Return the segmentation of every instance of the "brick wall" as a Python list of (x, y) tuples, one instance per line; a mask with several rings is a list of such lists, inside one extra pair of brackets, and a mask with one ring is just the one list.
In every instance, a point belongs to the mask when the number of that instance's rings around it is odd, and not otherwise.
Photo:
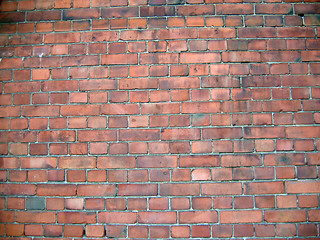
[(9, 1), (1, 1), (0, 69), (0, 129), (0, 180), (0, 239), (15, 237), (22, 239), (49, 239), (110, 238), (125, 239), (145, 238), (161, 239), (187, 238), (318, 239), (320, 216), (319, 204), (320, 126), (320, 40), (320, 4), (313, 0), (178, 0), (30, 0)]

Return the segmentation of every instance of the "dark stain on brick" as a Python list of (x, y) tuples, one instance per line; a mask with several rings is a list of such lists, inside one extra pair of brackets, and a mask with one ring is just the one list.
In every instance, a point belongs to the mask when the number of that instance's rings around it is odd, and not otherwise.
[(292, 161), (291, 158), (287, 157), (289, 156), (283, 155), (278, 158), (278, 159), (281, 163), (288, 164)]
[(294, 61), (297, 62), (302, 62), (302, 58), (300, 57), (299, 57)]
[(246, 135), (251, 135), (251, 129), (247, 127), (246, 128), (245, 126), (244, 131)]

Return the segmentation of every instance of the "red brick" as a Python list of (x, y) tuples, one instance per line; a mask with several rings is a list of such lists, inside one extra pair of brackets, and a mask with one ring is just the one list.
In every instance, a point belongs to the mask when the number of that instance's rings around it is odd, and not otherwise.
[(190, 227), (188, 226), (173, 226), (172, 225), (171, 230), (172, 237), (177, 238), (189, 238), (190, 236)]
[(56, 215), (52, 212), (17, 212), (16, 219), (17, 222), (22, 223), (55, 223), (56, 219)]
[(144, 238), (148, 237), (148, 227), (146, 226), (129, 226), (128, 229), (128, 236), (131, 238)]
[(309, 221), (310, 221), (314, 222), (319, 221), (319, 210), (317, 209), (313, 209), (315, 210), (310, 210), (308, 211)]
[(159, 131), (155, 129), (136, 129), (129, 129), (127, 130), (120, 130), (119, 135), (119, 139), (123, 141), (129, 141), (133, 140), (138, 141), (155, 140), (159, 140)]
[(171, 64), (178, 63), (178, 59), (179, 55), (176, 53), (153, 53), (151, 54), (144, 54), (140, 55), (140, 64)]
[(127, 230), (127, 227), (122, 225), (117, 226), (117, 225), (115, 226), (108, 226), (107, 228), (107, 232), (106, 234), (110, 237), (125, 237), (127, 233), (126, 234)]
[(129, 71), (129, 75), (132, 77), (145, 77), (149, 75), (149, 71), (148, 66), (130, 66)]
[(268, 222), (301, 222), (306, 221), (306, 211), (300, 210), (271, 210), (265, 212), (265, 220)]
[(190, 156), (181, 156), (180, 159), (180, 167), (215, 167), (220, 166), (220, 160), (218, 156), (200, 156), (192, 155)]
[(265, 165), (270, 166), (281, 165), (279, 166), (294, 165), (303, 165), (304, 163), (304, 156), (301, 154), (280, 154), (276, 155), (266, 155), (265, 158)]
[(199, 87), (200, 83), (199, 78), (191, 77), (181, 77), (177, 78), (172, 77), (170, 78), (163, 78), (159, 79), (160, 90), (161, 89), (166, 89), (177, 88), (181, 89), (188, 88), (195, 88)]
[(255, 229), (257, 237), (271, 237), (275, 236), (275, 227), (274, 225), (260, 224), (262, 225), (258, 224), (260, 225), (256, 225)]
[(232, 156), (234, 155), (228, 155), (222, 156), (221, 161), (221, 166), (226, 167), (230, 167), (249, 166), (257, 166), (262, 165), (262, 161), (260, 156), (256, 155), (252, 154), (254, 155), (238, 155)]
[(297, 208), (297, 200), (296, 196), (277, 196), (277, 207), (280, 208)]
[(273, 196), (258, 196), (256, 197), (255, 198), (255, 203), (257, 207), (262, 208), (271, 208), (275, 207), (275, 197)]
[(212, 202), (211, 198), (205, 197), (194, 197), (196, 198), (192, 198), (192, 208), (195, 209), (211, 209), (212, 207)]
[(28, 181), (31, 182), (46, 182), (47, 180), (47, 172), (44, 170), (32, 170), (28, 171)]
[(192, 180), (196, 180), (194, 181), (200, 180), (204, 181), (211, 180), (211, 171), (208, 169), (196, 169), (192, 171)]
[(131, 157), (98, 157), (97, 163), (97, 167), (100, 168), (134, 168), (136, 164), (135, 158)]
[(13, 170), (9, 171), (9, 181), (14, 182), (25, 182), (27, 179), (27, 172), (25, 171), (24, 171)]
[(239, 195), (242, 193), (242, 189), (241, 184), (237, 183), (203, 183), (202, 186), (202, 195)]
[(114, 185), (78, 185), (77, 190), (77, 195), (80, 196), (98, 196), (111, 195), (115, 195), (115, 193), (116, 189)]
[(245, 179), (249, 180), (253, 179), (253, 170), (249, 168), (238, 168), (234, 170), (233, 175), (233, 179), (236, 180), (245, 180)]
[(5, 228), (6, 230), (6, 235), (9, 236), (23, 236), (24, 234), (24, 225), (22, 224), (6, 224)]
[(289, 193), (318, 193), (320, 190), (320, 186), (319, 182), (315, 181), (298, 181), (300, 182), (295, 181), (293, 182), (287, 182), (285, 183), (286, 191)]
[(101, 111), (102, 114), (110, 115), (108, 114), (117, 115), (133, 114), (137, 114), (139, 113), (139, 109), (137, 104), (127, 104), (129, 105), (121, 104), (109, 104), (102, 106)]
[(99, 212), (98, 215), (98, 219), (99, 223), (136, 223), (137, 221), (137, 213), (133, 212)]
[(62, 236), (63, 228), (61, 225), (45, 225), (44, 228), (44, 236), (55, 237), (57, 237)]
[(191, 170), (189, 169), (174, 169), (172, 172), (172, 181), (190, 181), (191, 179)]
[(42, 236), (43, 234), (43, 226), (41, 225), (31, 224), (27, 224), (29, 225), (25, 225), (25, 230), (24, 228), (25, 234), (25, 235), (30, 236), (28, 235), (35, 236)]
[(129, 177), (129, 182), (143, 182), (148, 181), (148, 174), (147, 170), (133, 170), (128, 172), (130, 173), (129, 174), (128, 179)]
[(230, 169), (224, 169), (214, 168), (216, 169), (212, 169), (212, 179), (215, 180), (232, 180), (232, 170)]
[(299, 195), (298, 197), (299, 203), (299, 207), (318, 207), (319, 205), (318, 200), (316, 195)]
[(258, 179), (274, 179), (274, 169), (271, 167), (264, 167), (260, 168), (256, 168), (255, 171), (255, 178)]
[(60, 223), (73, 223), (71, 224), (78, 223), (95, 223), (96, 221), (96, 213), (92, 212), (84, 213), (86, 212), (59, 212), (57, 215), (57, 222)]
[(151, 169), (150, 172), (150, 181), (155, 182), (165, 182), (170, 180), (170, 174), (169, 170), (161, 169), (157, 170), (159, 169)]
[(138, 157), (137, 162), (137, 167), (144, 168), (148, 168), (167, 167), (177, 167), (177, 164), (178, 160), (176, 156), (149, 156), (151, 157), (148, 156), (144, 157)]
[(252, 127), (246, 127), (244, 130), (245, 139), (246, 138), (259, 138), (263, 135), (266, 138), (272, 138), (285, 137), (285, 128), (281, 127), (263, 127), (265, 128), (256, 127), (250, 128)]
[(79, 225), (65, 225), (64, 228), (64, 236), (67, 237), (82, 237), (84, 232), (83, 226)]
[(309, 126), (303, 127), (298, 127), (294, 126), (296, 127), (287, 127), (286, 130), (286, 136), (289, 138), (313, 138), (318, 136), (320, 132), (320, 128), (316, 127)]
[(202, 238), (210, 237), (211, 235), (211, 227), (208, 225), (194, 225), (194, 227), (193, 225), (191, 229), (192, 235), (192, 237), (204, 237)]
[(297, 233), (296, 226), (295, 224), (282, 224), (277, 226), (277, 230), (276, 232), (277, 236), (296, 236), (296, 231)]
[(154, 224), (163, 224), (176, 223), (177, 221), (177, 216), (176, 212), (139, 212), (138, 217), (138, 221), (139, 223)]
[(152, 196), (157, 195), (158, 189), (157, 185), (153, 184), (147, 184), (149, 185), (143, 184), (123, 184), (118, 186), (118, 194), (121, 196), (137, 195), (137, 194), (141, 196)]
[(132, 54), (120, 55), (111, 54), (107, 55), (103, 55), (101, 59), (101, 63), (104, 65), (108, 65), (123, 64), (137, 64), (138, 62), (137, 54)]
[(64, 181), (65, 179), (65, 172), (62, 170), (48, 170), (48, 181), (55, 181), (59, 182), (60, 181)]
[(258, 210), (248, 211), (245, 210), (241, 211), (225, 211), (221, 212), (220, 219), (221, 223), (245, 223), (262, 222), (263, 218), (262, 213), (263, 212)]
[(196, 140), (200, 139), (200, 129), (163, 129), (162, 132), (161, 136), (162, 140)]
[(216, 225), (212, 226), (212, 237), (231, 237), (232, 235), (232, 226), (230, 225), (224, 225), (218, 224), (220, 225)]
[(107, 172), (103, 170), (90, 170), (92, 171), (88, 171), (87, 176), (87, 180), (90, 182), (105, 182), (107, 178)]
[(82, 131), (78, 131), (78, 141), (83, 142), (91, 142), (108, 141), (115, 141), (116, 139), (116, 132), (112, 130), (80, 130)]
[(27, 155), (28, 151), (28, 146), (27, 144), (15, 143), (11, 143), (9, 149), (9, 154), (14, 155)]
[[(10, 198), (7, 198), (7, 208), (10, 209), (17, 209), (24, 210), (25, 208), (25, 199), (23, 198), (17, 198), (11, 197), (13, 198), (8, 197)], [(1, 207), (3, 209), (6, 207), (3, 207), (5, 206)], [(5, 204), (4, 202), (3, 205)]]
[(87, 225), (85, 229), (86, 235), (88, 237), (104, 237), (105, 235), (105, 226), (103, 225)]
[(200, 191), (200, 187), (199, 184), (194, 183), (192, 184), (161, 184), (160, 187), (160, 195), (165, 196), (183, 196), (186, 192), (187, 194), (188, 195), (199, 195)]
[(299, 224), (298, 227), (298, 232), (299, 236), (316, 236), (317, 234), (317, 225), (315, 224)]
[(232, 141), (228, 140), (215, 140), (217, 141), (213, 141), (213, 151), (216, 152), (233, 152), (233, 145)]
[(236, 225), (234, 228), (234, 235), (237, 237), (246, 237), (253, 236), (254, 234), (254, 232), (253, 225), (246, 224), (244, 225)]
[(76, 187), (75, 185), (71, 185), (53, 184), (42, 184), (37, 186), (37, 195), (42, 196), (74, 196), (76, 193)]
[(150, 198), (149, 201), (149, 206), (150, 210), (167, 210), (169, 207), (169, 202), (167, 198)]
[(170, 143), (171, 154), (172, 153), (181, 153), (179, 154), (184, 153), (190, 153), (190, 144), (187, 142), (174, 142)]
[(127, 180), (127, 172), (124, 170), (112, 170), (108, 171), (108, 181), (111, 182), (126, 182)]
[(35, 195), (35, 193), (36, 189), (34, 184), (4, 184), (0, 185), (0, 193), (4, 195)]
[(245, 184), (244, 192), (247, 194), (267, 194), (280, 193), (284, 193), (284, 184), (281, 182), (264, 182), (260, 183), (256, 182), (251, 182), (253, 183), (249, 183)]
[(0, 218), (2, 223), (3, 222), (14, 222), (15, 220), (15, 213), (12, 211), (0, 211), (1, 215)]
[(182, 223), (214, 223), (218, 222), (218, 215), (216, 211), (191, 211), (189, 212), (181, 212), (179, 215), (179, 222)]

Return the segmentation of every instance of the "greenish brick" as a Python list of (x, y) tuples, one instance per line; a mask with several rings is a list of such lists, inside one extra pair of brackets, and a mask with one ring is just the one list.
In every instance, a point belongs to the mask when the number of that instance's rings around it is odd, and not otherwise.
[(33, 197), (31, 198), (27, 198), (26, 201), (26, 209), (29, 210), (44, 210), (45, 208), (45, 198), (41, 197)]

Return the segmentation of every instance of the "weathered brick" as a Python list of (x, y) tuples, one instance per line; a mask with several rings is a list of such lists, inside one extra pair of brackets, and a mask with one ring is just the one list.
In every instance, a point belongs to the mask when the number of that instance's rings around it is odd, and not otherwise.
[(244, 186), (244, 190), (245, 194), (267, 194), (284, 193), (284, 186), (283, 182), (264, 182), (260, 183), (256, 182), (251, 182), (253, 183), (246, 183)]
[(60, 223), (70, 223), (74, 224), (81, 223), (96, 223), (96, 213), (92, 212), (84, 213), (86, 212), (59, 212), (57, 215), (57, 222)]
[(116, 191), (116, 189), (115, 185), (109, 185), (105, 184), (105, 185), (100, 184), (94, 185), (94, 184), (92, 185), (78, 185), (77, 188), (77, 195), (82, 196), (103, 196), (107, 195), (110, 196), (115, 195)]
[(300, 181), (298, 182), (287, 182), (285, 183), (286, 191), (289, 193), (318, 193), (320, 190), (320, 183), (317, 181)]
[(177, 216), (176, 212), (140, 212), (138, 216), (138, 222), (140, 223), (159, 224), (163, 224), (176, 223), (177, 221)]
[(56, 217), (54, 213), (52, 212), (17, 212), (16, 219), (17, 222), (22, 223), (55, 223), (56, 219)]
[(42, 142), (50, 142), (71, 141), (75, 141), (75, 132), (73, 131), (65, 131), (61, 130), (63, 131), (48, 131), (40, 132), (39, 135), (39, 141)]
[(255, 211), (225, 211), (221, 212), (221, 217), (220, 215), (221, 220), (219, 220), (223, 223), (245, 223), (262, 222), (263, 217), (262, 215), (262, 211), (257, 211), (253, 210)]
[(1, 184), (0, 187), (0, 193), (3, 195), (35, 195), (36, 187), (34, 184)]
[(302, 210), (271, 210), (265, 212), (265, 220), (268, 222), (301, 222), (306, 221), (306, 211)]
[(201, 223), (214, 223), (218, 222), (218, 215), (216, 211), (188, 211), (184, 212), (181, 212), (179, 215), (179, 222), (182, 223), (194, 223), (192, 224)]
[(137, 221), (137, 213), (133, 212), (99, 212), (98, 215), (98, 222), (101, 223), (136, 223)]
[(96, 166), (96, 158), (94, 157), (60, 157), (59, 162), (59, 168), (65, 168), (63, 169), (74, 168), (95, 168)]
[(204, 195), (241, 195), (242, 193), (242, 188), (241, 183), (203, 183), (201, 193)]
[(142, 168), (150, 168), (167, 167), (165, 168), (172, 167), (177, 167), (177, 164), (178, 160), (176, 156), (142, 156), (137, 158), (137, 167)]
[(157, 195), (158, 191), (158, 189), (157, 185), (153, 184), (147, 184), (149, 185), (143, 184), (122, 184), (118, 185), (118, 194), (121, 196), (137, 196), (135, 195), (144, 196), (153, 196)]
[(115, 141), (116, 139), (116, 132), (113, 130), (80, 130), (82, 131), (78, 131), (78, 133), (77, 138), (79, 142), (92, 142), (109, 141)]
[(160, 187), (160, 195), (165, 196), (178, 196), (185, 195), (186, 192), (188, 196), (189, 195), (199, 195), (200, 193), (200, 185), (195, 183), (191, 184), (161, 184)]
[(37, 195), (40, 196), (72, 196), (76, 195), (76, 187), (75, 185), (65, 184), (41, 184), (37, 186)]

